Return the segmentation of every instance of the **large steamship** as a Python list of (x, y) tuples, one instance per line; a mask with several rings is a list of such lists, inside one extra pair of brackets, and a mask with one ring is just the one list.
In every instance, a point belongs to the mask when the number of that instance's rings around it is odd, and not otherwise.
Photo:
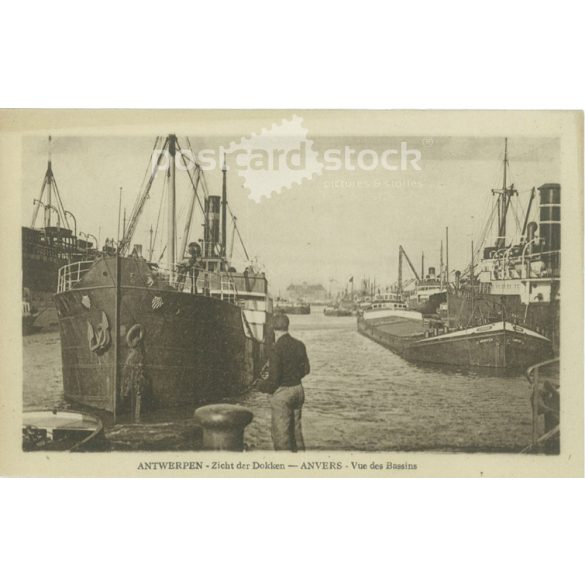
[[(456, 273), (455, 283), (449, 287), (447, 302), (449, 327), (458, 327), (473, 324), (485, 324), (503, 316), (509, 321), (536, 332), (550, 340), (555, 353), (559, 351), (560, 330), (561, 210), (561, 185), (556, 183), (547, 183), (532, 189), (519, 238), (514, 242), (507, 239), (507, 219), (512, 197), (518, 197), (517, 190), (507, 184), (508, 155), (506, 142), (503, 185), (501, 189), (494, 189), (493, 193), (498, 196), (493, 219), (497, 221), (497, 238), (494, 244), (479, 250), (479, 259), (471, 264), (466, 279), (460, 280), (460, 275)], [(539, 205), (537, 212), (539, 221), (530, 221), (532, 208), (537, 198)]]
[[(47, 167), (38, 199), (34, 199), (34, 209), (30, 227), (22, 227), (23, 328), (25, 333), (38, 329), (57, 325), (58, 321), (53, 298), (58, 279), (58, 272), (61, 267), (72, 262), (94, 258), (96, 254), (94, 244), (89, 235), (82, 239), (77, 231), (76, 218), (70, 211), (65, 209), (53, 171), (51, 156), (51, 137), (49, 137), (49, 153)], [(36, 227), (41, 214), (41, 227)]]
[[(227, 249), (227, 203), (226, 169), (224, 160), (222, 196), (208, 195), (200, 166), (188, 172), (192, 190), (181, 247), (177, 249), (176, 226), (175, 160), (181, 153), (177, 137), (171, 134), (166, 139), (157, 138), (153, 152), (160, 152), (157, 165), (137, 200), (123, 236), (115, 253), (102, 255), (93, 262), (77, 262), (61, 268), (55, 301), (59, 316), (65, 397), (71, 401), (118, 415), (140, 416), (140, 411), (179, 407), (218, 399), (241, 391), (258, 375), (273, 337), (271, 326), (272, 303), (265, 274), (250, 266), (240, 273), (232, 266)], [(164, 267), (143, 256), (142, 247), (136, 244), (130, 253), (129, 248), (163, 156), (168, 156), (169, 168), (166, 177), (168, 196), (168, 225)], [(204, 215), (203, 239), (187, 245), (197, 201)], [(233, 216), (234, 234), (239, 232)]]
[[(473, 254), (467, 275), (455, 272), (455, 282), (449, 282), (449, 270), (445, 270), (446, 294), (442, 291), (430, 297), (429, 305), (443, 306), (444, 310), (426, 318), (419, 311), (393, 310), (363, 313), (358, 319), (358, 329), (361, 333), (410, 360), (438, 364), (491, 367), (509, 369), (524, 368), (552, 357), (554, 349), (558, 350), (560, 286), (560, 184), (548, 183), (538, 188), (540, 203), (540, 225), (529, 220), (537, 189), (532, 189), (519, 240), (515, 244), (506, 240), (506, 220), (512, 197), (519, 194), (507, 181), (508, 156), (506, 139), (504, 162), (503, 188), (491, 190), (498, 199), (486, 226), (486, 234), (497, 215), (497, 238), (494, 246), (483, 248), (481, 259), (476, 267)], [(399, 262), (399, 291), (402, 291), (401, 266)], [(401, 247), (400, 252), (416, 272)]]

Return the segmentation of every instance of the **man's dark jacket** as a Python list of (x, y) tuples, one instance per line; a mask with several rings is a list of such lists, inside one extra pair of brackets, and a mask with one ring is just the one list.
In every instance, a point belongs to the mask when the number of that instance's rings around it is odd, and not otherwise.
[(280, 337), (273, 347), (269, 357), (268, 379), (264, 380), (260, 380), (258, 384), (258, 389), (263, 392), (273, 394), (279, 387), (283, 386), (287, 387), (299, 385), (302, 378), (310, 372), (310, 366), (305, 346), (302, 342), (294, 338), (287, 333)]

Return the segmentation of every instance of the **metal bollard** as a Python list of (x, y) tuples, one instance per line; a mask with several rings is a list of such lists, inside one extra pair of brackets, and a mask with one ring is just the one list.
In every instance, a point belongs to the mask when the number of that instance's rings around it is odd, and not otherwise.
[(201, 407), (195, 410), (194, 417), (196, 421), (203, 429), (203, 450), (244, 451), (244, 428), (253, 420), (253, 413), (246, 408), (240, 406), (228, 404), (215, 404)]

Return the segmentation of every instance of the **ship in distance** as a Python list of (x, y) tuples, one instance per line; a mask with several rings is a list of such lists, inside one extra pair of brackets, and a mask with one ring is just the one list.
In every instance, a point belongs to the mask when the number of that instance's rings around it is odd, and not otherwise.
[(328, 317), (344, 317), (351, 316), (355, 315), (355, 312), (351, 305), (344, 304), (340, 303), (341, 304), (330, 305), (332, 306), (326, 306), (323, 311), (323, 314)]
[(354, 292), (354, 277), (352, 276), (349, 280), (350, 288), (346, 287), (344, 291), (340, 292), (335, 300), (326, 305), (323, 310), (323, 314), (328, 317), (339, 317), (356, 316), (358, 307), (357, 296)]
[(311, 313), (311, 305), (303, 300), (292, 301), (280, 298), (276, 299), (274, 310), (279, 311), (286, 314), (299, 315), (306, 315)]

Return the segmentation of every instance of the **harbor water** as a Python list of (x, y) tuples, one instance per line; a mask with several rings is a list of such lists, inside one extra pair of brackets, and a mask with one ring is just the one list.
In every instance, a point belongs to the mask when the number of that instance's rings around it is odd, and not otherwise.
[[(381, 451), (399, 450), (414, 451), (518, 452), (531, 442), (530, 388), (520, 373), (506, 374), (490, 370), (473, 370), (410, 363), (357, 333), (355, 317), (325, 317), (320, 307), (313, 307), (311, 315), (290, 315), (290, 333), (306, 344), (312, 372), (304, 381), (306, 400), (303, 412), (303, 426), (306, 446), (308, 450)], [(64, 406), (59, 333), (53, 331), (24, 336), (24, 408), (50, 408)], [(172, 448), (190, 449), (191, 412), (184, 412), (181, 421), (155, 420), (143, 425), (129, 425), (111, 431), (112, 436), (118, 435), (119, 443), (133, 449)], [(232, 400), (254, 411), (254, 419), (246, 430), (245, 445), (251, 450), (271, 449), (269, 396), (257, 393), (249, 393)], [(154, 435), (162, 437), (159, 443), (151, 440)], [(132, 436), (125, 442), (119, 438)]]

